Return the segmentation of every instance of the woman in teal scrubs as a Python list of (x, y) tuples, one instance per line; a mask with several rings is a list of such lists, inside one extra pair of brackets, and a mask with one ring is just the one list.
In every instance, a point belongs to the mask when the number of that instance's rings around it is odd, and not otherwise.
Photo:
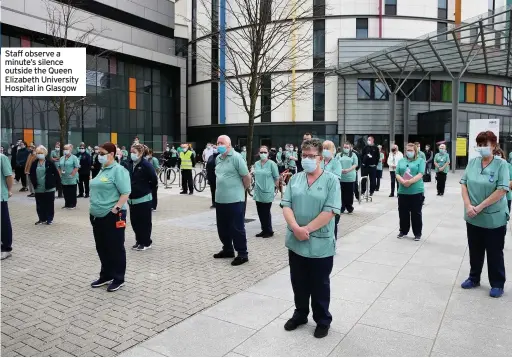
[(78, 177), (79, 162), (77, 157), (72, 154), (73, 148), (73, 144), (68, 144), (64, 146), (63, 156), (62, 156), (59, 162), (59, 170), (63, 189), (63, 193), (65, 202), (63, 209), (75, 209), (77, 204), (77, 187), (79, 176)]
[(29, 176), (35, 190), (36, 209), (38, 216), (38, 220), (34, 225), (39, 225), (45, 223), (50, 226), (53, 223), (54, 215), (55, 192), (57, 186), (60, 181), (60, 177), (56, 167), (52, 161), (46, 159), (48, 152), (44, 146), (40, 146), (35, 149), (37, 159), (32, 163)]
[[(323, 146), (322, 155), (323, 159), (320, 164), (320, 168), (335, 175), (339, 180), (341, 179), (342, 169), (340, 162), (335, 158), (335, 154), (336, 148), (333, 142), (329, 140), (323, 141), (322, 148)], [(335, 237), (336, 241), (337, 239), (338, 224), (340, 219), (340, 214), (336, 214), (335, 219), (335, 227), (334, 229)], [(340, 188), (341, 191), (341, 185)]]
[(275, 189), (279, 182), (279, 173), (277, 165), (274, 161), (268, 159), (269, 150), (267, 146), (261, 146), (259, 153), (261, 159), (254, 164), (254, 175), (255, 179), (254, 196), (256, 203), (257, 210), (261, 225), (262, 231), (255, 236), (266, 238), (272, 237), (274, 233), (272, 228), (271, 209), (275, 194)]
[(302, 171), (292, 177), (283, 198), (281, 205), (285, 219), (287, 223), (286, 246), (289, 250), (289, 261), (291, 281), (294, 293), (295, 310), (292, 318), (287, 321), (284, 327), (286, 331), (291, 331), (308, 322), (310, 297), (313, 314), (313, 318), (317, 324), (314, 335), (318, 339), (327, 336), (332, 320), (329, 310), (330, 296), (330, 275), (333, 265), (333, 259), (336, 249), (334, 230), (335, 222), (334, 218), (336, 214), (340, 214), (341, 198), (339, 180), (337, 176), (321, 169), (320, 164), (322, 160), (322, 144), (317, 138), (302, 142)]
[[(509, 175), (511, 179), (510, 185), (509, 186), (509, 190), (506, 195), (508, 205), (509, 213), (510, 213), (512, 201), (512, 164), (508, 162), (507, 161), (509, 171)], [(505, 153), (502, 149), (498, 147), (494, 152), (495, 157), (497, 157), (505, 160)]]
[(358, 162), (358, 158), (356, 154), (352, 150), (351, 142), (344, 143), (342, 151), (337, 158), (340, 163), (342, 170), (341, 179), (341, 188), (342, 202), (341, 213), (344, 213), (345, 209), (347, 210), (350, 215), (354, 210), (353, 204), (354, 196), (354, 188), (356, 184), (356, 178)]
[(397, 238), (404, 238), (408, 233), (412, 223), (412, 229), (415, 241), (420, 241), (422, 233), (422, 210), (424, 190), (424, 183), (422, 179), (426, 164), (425, 160), (419, 157), (419, 149), (414, 143), (408, 143), (406, 149), (406, 156), (398, 162), (396, 170), (396, 178), (399, 183), (398, 194), (398, 202), (400, 230)]
[(97, 252), (101, 262), (101, 271), (98, 279), (90, 284), (94, 288), (109, 285), (107, 289), (110, 292), (117, 291), (124, 283), (126, 267), (126, 253), (124, 245), (125, 239), (126, 215), (127, 208), (126, 204), (131, 192), (131, 183), (129, 171), (115, 161), (116, 151), (116, 145), (108, 142), (99, 147), (98, 161), (102, 164), (102, 169), (90, 183), (91, 194), (90, 199), (90, 221), (92, 225)]
[(468, 164), (460, 182), (465, 209), (464, 216), (466, 222), (470, 262), (470, 270), (469, 277), (460, 286), (465, 289), (469, 289), (480, 286), (480, 280), (486, 252), (487, 254), (488, 276), (491, 287), (490, 296), (496, 298), (502, 296), (505, 280), (505, 269), (503, 252), (509, 211), (507, 205), (506, 194), (509, 190), (510, 184), (509, 168), (506, 161), (494, 157), (493, 152), (497, 145), (497, 137), (492, 131), (480, 132), (476, 138), (477, 150), (481, 156), (471, 160)]

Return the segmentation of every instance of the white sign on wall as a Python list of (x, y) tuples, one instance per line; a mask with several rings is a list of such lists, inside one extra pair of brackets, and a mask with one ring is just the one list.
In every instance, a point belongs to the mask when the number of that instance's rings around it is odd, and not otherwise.
[(497, 136), (499, 144), (500, 119), (469, 119), (469, 143), (468, 154), (469, 160), (481, 156), (475, 149), (477, 145), (476, 142), (476, 138), (480, 132), (491, 131)]

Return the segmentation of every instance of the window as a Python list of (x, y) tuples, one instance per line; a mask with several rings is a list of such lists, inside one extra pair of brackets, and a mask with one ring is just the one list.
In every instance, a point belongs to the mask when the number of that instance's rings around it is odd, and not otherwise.
[(442, 82), (442, 101), (445, 102), (451, 102), (452, 100), (452, 83), (450, 82)]
[(385, 0), (385, 15), (397, 15), (397, 0)]
[(382, 83), (379, 79), (358, 79), (357, 95), (359, 100), (389, 100), (389, 95), (386, 84)]
[(372, 99), (371, 92), (371, 88), (372, 88), (371, 84), (372, 80), (368, 79), (369, 80), (365, 80), (367, 79), (361, 80), (362, 79), (358, 80), (357, 92), (357, 96), (358, 100), (368, 100)]
[(313, 22), (313, 58), (325, 58), (325, 20), (318, 20)]
[(447, 0), (438, 0), (438, 18), (441, 19), (447, 19)]
[(447, 30), (447, 23), (443, 22), (438, 22), (437, 25), (437, 30), (438, 34), (440, 34), (437, 38), (438, 41), (446, 41), (447, 39), (447, 34), (445, 33)]
[(368, 38), (368, 19), (366, 18), (357, 18), (356, 21), (356, 38), (360, 39), (367, 38)]
[(272, 0), (260, 0), (260, 16), (261, 20), (263, 23), (267, 23), (271, 22), (272, 18)]
[(325, 0), (314, 0), (313, 3), (313, 16), (316, 17), (324, 17), (325, 15), (325, 8), (326, 8), (325, 4)]
[(324, 121), (325, 119), (325, 73), (314, 73), (313, 76), (313, 121)]
[(261, 86), (261, 122), (271, 122), (271, 90), (272, 92), (271, 83), (271, 74), (263, 74), (261, 81), (262, 81)]
[(438, 102), (442, 101), (442, 81), (431, 81), (431, 101), (434, 102)]
[(377, 80), (374, 80), (374, 87), (373, 85), (374, 93), (374, 99), (377, 100), (388, 100), (389, 98), (389, 94), (386, 87), (386, 84), (382, 83), (379, 79), (375, 79)]

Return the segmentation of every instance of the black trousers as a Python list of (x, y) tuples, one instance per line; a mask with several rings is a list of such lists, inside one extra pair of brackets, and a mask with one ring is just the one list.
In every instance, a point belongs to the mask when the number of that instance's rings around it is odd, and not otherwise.
[(268, 203), (265, 203), (256, 201), (256, 204), (258, 216), (261, 224), (261, 229), (263, 233), (269, 234), (273, 234), (272, 224), (271, 211), (272, 202)]
[[(362, 176), (366, 176), (367, 175), (369, 176), (370, 184), (369, 183), (370, 189), (371, 196), (374, 192), (376, 188), (376, 182), (377, 172), (376, 167), (367, 167), (363, 169), (362, 170)], [(366, 185), (366, 180), (362, 180), (361, 187), (361, 194), (363, 194), (366, 192), (366, 188), (367, 184)]]
[(190, 169), (183, 169), (181, 170), (182, 184), (182, 190), (183, 192), (187, 192), (187, 186), (190, 193), (193, 193), (194, 189), (193, 184), (192, 170)]
[(136, 243), (144, 246), (149, 247), (152, 243), (151, 237), (152, 231), (152, 201), (148, 201), (142, 203), (130, 205), (130, 220), (132, 228), (135, 234)]
[(229, 253), (237, 251), (239, 257), (248, 258), (247, 243), (244, 218), (245, 208), (245, 202), (237, 202), (235, 203), (228, 203), (226, 204), (216, 203), (216, 219), (218, 234), (223, 246), (223, 251)]
[[(124, 245), (125, 239), (125, 228), (117, 228), (115, 223), (119, 220), (119, 216), (110, 212), (106, 216), (102, 218), (90, 216), (90, 221), (92, 225), (96, 248), (101, 264), (100, 279), (112, 279), (117, 282), (124, 282), (126, 267), (126, 253)], [(126, 221), (126, 211), (121, 211), (121, 218)]]
[(359, 180), (359, 175), (357, 171), (356, 172), (356, 181), (354, 183), (354, 194), (356, 199), (359, 200), (360, 195), (359, 190), (358, 184)]
[(313, 318), (317, 325), (329, 326), (332, 321), (332, 317), (329, 311), (330, 297), (330, 276), (333, 266), (333, 257), (319, 258), (309, 258), (301, 256), (289, 250), (289, 261), (291, 282), (294, 294), (295, 308), (293, 319), (298, 321), (302, 321), (306, 320), (309, 314), (309, 302), (311, 296), (311, 306), (313, 313)]
[(8, 201), (1, 201), (1, 241), (1, 252), (12, 252), (12, 228), (9, 211), (8, 206)]
[(86, 197), (87, 196), (89, 195), (89, 185), (90, 175), (88, 174), (80, 174), (79, 177), (79, 182), (78, 187), (80, 197), (81, 196), (83, 196), (85, 192)]
[(396, 180), (396, 172), (394, 171), (390, 171), (391, 189), (391, 195), (393, 195), (394, 197), (395, 191), (395, 186), (398, 190), (398, 182)]
[(334, 227), (335, 240), (337, 240), (338, 226), (340, 219), (340, 215), (336, 214), (335, 217), (335, 229)]
[(22, 184), (22, 187), (25, 188), (27, 187), (27, 178), (24, 171), (24, 165), (22, 166), (17, 166), (15, 169), (15, 179), (17, 180), (21, 180)]
[(35, 192), (36, 209), (39, 221), (48, 222), (53, 221), (54, 217), (54, 211), (55, 193), (53, 190), (52, 192), (36, 193)]
[(77, 184), (72, 184), (74, 185), (62, 185), (63, 192), (64, 196), (65, 204), (64, 206), (67, 208), (72, 208), (76, 207), (77, 203), (76, 190), (77, 192)]
[(496, 288), (503, 288), (506, 280), (503, 250), (504, 246), (506, 231), (506, 226), (493, 229), (478, 227), (466, 222), (467, 228), (467, 233), (470, 258), (470, 273), (469, 278), (474, 282), (479, 283), (486, 252), (487, 254), (488, 276), (491, 287)]
[(354, 199), (354, 189), (357, 184), (353, 182), (341, 182), (341, 199), (342, 203), (341, 212), (343, 212), (346, 210), (351, 213), (354, 209), (353, 205)]
[(158, 187), (154, 187), (156, 188), (152, 189), (152, 209), (155, 210), (157, 209), (158, 203)]
[(422, 213), (423, 197), (423, 193), (410, 195), (400, 194), (398, 196), (399, 221), (400, 227), (400, 232), (406, 235), (409, 233), (410, 228), (412, 223), (412, 230), (415, 237), (421, 237), (422, 233)]
[(380, 182), (382, 178), (383, 169), (380, 170), (376, 170), (376, 185), (375, 190), (378, 191), (379, 191), (380, 187)]
[(439, 172), (436, 174), (437, 186), (437, 190), (438, 194), (444, 194), (445, 190), (447, 175), (446, 173)]
[(60, 181), (61, 180), (59, 180), (56, 185), (56, 190), (58, 194), (58, 197), (61, 198), (63, 197), (63, 187)]
[(212, 206), (216, 206), (215, 199), (216, 187), (216, 183), (214, 182), (210, 182), (210, 188), (211, 194)]

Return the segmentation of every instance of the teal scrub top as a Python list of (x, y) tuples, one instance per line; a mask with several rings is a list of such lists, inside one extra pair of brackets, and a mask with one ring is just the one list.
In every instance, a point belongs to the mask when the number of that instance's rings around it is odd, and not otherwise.
[(0, 153), (0, 157), (1, 185), (1, 201), (3, 202), (7, 202), (9, 198), (9, 193), (7, 185), (6, 178), (7, 178), (13, 175), (12, 171), (11, 164), (9, 161), (8, 157), (3, 154)]
[[(508, 163), (504, 160), (499, 158), (495, 158), (484, 168), (482, 168), (482, 158), (478, 157), (471, 160), (468, 164), (460, 181), (460, 184), (466, 185), (468, 192), (470, 201), (473, 206), (479, 205), (495, 191), (499, 189), (509, 192), (509, 187), (510, 177)], [(475, 226), (492, 229), (505, 226), (509, 218), (509, 212), (506, 198), (504, 195), (502, 199), (486, 208), (476, 216), (472, 218), (468, 217), (464, 208), (464, 217), (465, 221)]]
[(420, 151), (418, 153), (418, 158), (420, 158), (424, 160), (425, 162), (426, 160), (426, 156), (424, 152)]
[(279, 173), (278, 168), (276, 163), (271, 160), (267, 160), (263, 165), (260, 159), (260, 161), (255, 162), (254, 169), (255, 184), (253, 197), (255, 201), (265, 203), (269, 203), (273, 202), (274, 198), (275, 190), (275, 182), (279, 177)]
[(216, 180), (216, 185), (215, 202), (222, 204), (242, 202), (245, 201), (245, 191), (242, 179), (245, 176), (249, 174), (246, 162), (243, 159), (241, 155), (231, 148), (224, 159), (223, 155), (217, 155), (215, 168)]
[(282, 151), (278, 151), (277, 156), (277, 164), (279, 165), (283, 165), (282, 154), (283, 152)]
[[(90, 181), (90, 214), (95, 217), (104, 217), (109, 214), (119, 200), (121, 195), (129, 195), (131, 192), (131, 181), (129, 172), (121, 165), (114, 161), (110, 166), (102, 168), (96, 177)], [(125, 210), (127, 209), (126, 203), (122, 209)]]
[[(307, 179), (307, 173), (301, 172), (292, 177), (286, 189), (283, 200), (281, 202), (281, 207), (287, 207), (291, 208), (294, 214), (297, 224), (302, 227), (307, 225), (312, 221), (322, 212), (332, 212), (336, 214), (340, 214), (341, 206), (341, 191), (338, 178), (334, 174), (324, 171), (316, 181), (309, 185)], [(301, 256), (311, 258), (321, 258), (333, 256), (336, 250), (336, 246), (334, 233), (335, 219), (334, 216), (328, 224), (316, 231), (310, 233), (309, 239), (304, 241), (297, 240), (289, 226), (287, 228), (285, 244), (288, 249)]]
[[(434, 162), (438, 164), (440, 168), (441, 167), (443, 166), (447, 163), (450, 163), (450, 159), (448, 153), (440, 154), (442, 153), (437, 153), (434, 158)], [(448, 164), (442, 172), (447, 174), (449, 171), (450, 164)], [(434, 171), (439, 172), (439, 168), (436, 167)]]
[(376, 168), (378, 170), (383, 170), (383, 162), (382, 162), (384, 158), (384, 153), (381, 152), (380, 155), (379, 161)]
[(509, 163), (512, 163), (512, 152), (510, 152), (508, 158)]
[(285, 154), (286, 164), (286, 168), (296, 168), (296, 162), (293, 160), (289, 160), (290, 156), (291, 157), (297, 158), (297, 152), (293, 151), (287, 151)]
[[(508, 163), (509, 172), (509, 176), (511, 179), (512, 181), (512, 164), (510, 163)], [(508, 190), (510, 191), (508, 191), (506, 196), (507, 200), (512, 200), (512, 191)]]
[(38, 193), (51, 192), (55, 192), (56, 188), (51, 188), (53, 189), (46, 190), (45, 185), (46, 172), (45, 161), (41, 164), (38, 159), (37, 162), (36, 173), (37, 183), (37, 187), (35, 188), (35, 192)]
[(247, 152), (245, 151), (243, 151), (240, 153), (244, 161), (247, 161)]
[[(358, 158), (356, 154), (352, 152), (351, 156), (348, 155), (350, 154), (342, 154), (338, 157), (338, 161), (339, 161), (342, 169), (348, 169), (355, 165), (357, 166), (358, 164)], [(345, 183), (355, 182), (357, 173), (356, 169), (353, 170), (345, 174), (341, 173), (341, 182), (347, 182)]]
[(54, 161), (54, 163), (57, 169), (59, 168), (60, 157), (60, 150), (55, 150), (55, 149), (51, 151), (51, 158), (54, 159), (59, 159), (59, 161)]
[(179, 153), (175, 150), (177, 149), (171, 149), (171, 155), (173, 158), (177, 158), (178, 154)]
[(128, 152), (129, 151), (125, 150), (120, 151), (122, 152), (122, 155), (123, 159), (127, 159), (128, 157)]
[(61, 171), (61, 179), (62, 185), (73, 185), (78, 183), (78, 170), (74, 176), (70, 176), (75, 168), (79, 168), (79, 163), (78, 159), (75, 155), (71, 154), (69, 158), (62, 156), (59, 163), (59, 168)]
[(329, 161), (329, 163), (325, 164), (325, 160), (322, 160), (320, 164), (321, 169), (325, 169), (324, 170), (333, 174), (340, 180), (341, 178), (341, 172), (342, 168), (340, 162), (334, 158)]
[[(412, 177), (414, 177), (418, 174), (422, 174), (425, 172), (426, 162), (422, 159), (418, 157), (417, 159), (410, 161), (404, 157), (398, 162), (396, 170), (396, 174), (403, 177), (406, 171), (409, 170)], [(405, 185), (400, 184), (398, 190), (398, 194), (411, 195), (422, 193), (424, 192), (424, 183), (422, 178), (415, 183), (408, 187), (403, 186)]]
[(158, 159), (154, 157), (152, 157), (150, 162), (155, 170), (157, 170), (161, 167), (160, 166)]

